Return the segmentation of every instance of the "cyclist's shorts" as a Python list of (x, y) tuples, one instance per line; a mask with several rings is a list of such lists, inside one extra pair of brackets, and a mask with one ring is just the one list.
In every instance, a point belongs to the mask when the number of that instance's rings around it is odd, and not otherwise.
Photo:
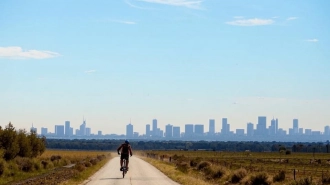
[(129, 158), (129, 155), (127, 154), (121, 154), (121, 159), (126, 159), (128, 162)]

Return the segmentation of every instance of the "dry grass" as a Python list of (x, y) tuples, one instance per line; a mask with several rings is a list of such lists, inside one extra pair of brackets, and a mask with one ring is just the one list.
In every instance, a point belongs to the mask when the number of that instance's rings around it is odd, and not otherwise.
[(194, 175), (194, 172), (184, 173), (178, 170), (176, 170), (176, 168), (174, 164), (169, 164), (162, 161), (160, 161), (148, 158), (142, 157), (140, 157), (144, 160), (148, 162), (154, 166), (170, 178), (175, 181), (183, 185), (210, 185), (213, 183), (205, 182), (201, 176), (200, 175), (196, 175), (196, 172)]
[[(84, 178), (86, 179), (95, 172), (101, 167), (110, 159), (109, 152), (101, 151), (79, 151), (57, 150), (46, 150), (42, 155), (36, 158), (32, 159), (26, 158), (22, 158), (18, 157), (11, 161), (0, 161), (0, 165), (2, 169), (2, 173), (0, 177), (0, 184), (7, 184), (10, 182), (15, 182), (19, 181), (44, 174), (45, 174), (59, 167), (70, 164), (74, 163), (78, 163), (82, 161), (87, 164), (88, 168), (82, 172), (77, 175), (76, 182)], [(102, 159), (106, 158), (106, 160)]]

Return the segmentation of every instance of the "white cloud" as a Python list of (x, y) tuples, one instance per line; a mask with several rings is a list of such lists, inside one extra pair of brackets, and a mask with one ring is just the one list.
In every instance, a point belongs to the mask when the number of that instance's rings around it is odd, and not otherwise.
[(271, 19), (263, 19), (256, 18), (252, 19), (241, 19), (228, 22), (225, 23), (228, 24), (236, 26), (256, 26), (269, 25), (274, 23), (275, 22)]
[(94, 73), (97, 71), (95, 70), (88, 70), (86, 71), (84, 72), (88, 74)]
[(116, 20), (112, 20), (112, 22), (115, 22), (125, 24), (131, 24), (129, 25), (138, 24), (136, 22), (130, 21)]
[(308, 39), (305, 41), (310, 42), (318, 42), (320, 40), (316, 39)]
[(188, 7), (186, 8), (200, 9), (201, 7), (201, 3), (204, 1), (202, 0), (137, 0), (140, 1), (152, 3), (164, 4), (166, 5), (179, 6)]
[(288, 17), (287, 20), (289, 21), (298, 19), (298, 17)]
[(20, 47), (15, 46), (11, 47), (0, 47), (0, 58), (19, 59), (41, 59), (52, 58), (60, 56), (60, 54), (55, 52), (48, 51), (30, 50), (22, 51), (24, 50)]
[(279, 16), (276, 16), (272, 17), (272, 19), (276, 19), (280, 17)]
[(133, 4), (128, 0), (124, 0), (125, 3), (129, 6), (133, 8), (142, 9), (146, 9), (144, 10), (149, 9), (151, 8), (147, 8), (139, 6)]

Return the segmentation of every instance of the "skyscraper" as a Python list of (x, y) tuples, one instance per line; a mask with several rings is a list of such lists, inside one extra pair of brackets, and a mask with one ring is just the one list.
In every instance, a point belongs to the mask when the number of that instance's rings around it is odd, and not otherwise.
[(166, 124), (165, 131), (165, 137), (168, 138), (172, 138), (173, 134), (173, 126), (169, 124), (167, 126)]
[(253, 136), (254, 134), (254, 127), (253, 123), (247, 123), (247, 136)]
[(91, 134), (91, 128), (86, 127), (86, 136), (90, 136)]
[(230, 130), (229, 126), (227, 122), (227, 118), (222, 118), (222, 125), (221, 134), (225, 135), (229, 134), (229, 130)]
[(293, 119), (293, 134), (298, 134), (299, 132), (298, 119)]
[(70, 121), (65, 121), (65, 136), (70, 136)]
[(158, 129), (157, 126), (157, 119), (153, 119), (152, 122), (152, 127), (153, 125), (152, 130), (152, 136), (157, 136)]
[(133, 138), (133, 126), (131, 123), (127, 125), (126, 128), (126, 138)]
[(48, 134), (48, 128), (46, 128), (42, 127), (41, 130), (41, 135), (45, 135), (44, 136)]
[(196, 124), (195, 127), (195, 135), (198, 136), (203, 136), (204, 134), (204, 125), (198, 124)]
[(330, 127), (329, 126), (325, 126), (324, 129), (324, 133), (322, 134), (326, 135), (330, 135)]
[(173, 129), (173, 138), (180, 138), (180, 127), (176, 126), (174, 126)]
[(83, 119), (83, 122), (80, 126), (79, 135), (84, 136), (86, 135), (86, 121), (87, 120)]
[(254, 134), (256, 135), (262, 135), (264, 136), (268, 134), (266, 125), (267, 121), (265, 116), (259, 116), (258, 118), (258, 122), (256, 132), (258, 132)]
[(150, 135), (150, 124), (147, 124), (146, 127), (146, 137), (150, 137), (151, 133)]
[(269, 134), (271, 135), (275, 135), (276, 133), (276, 120), (273, 118), (271, 121), (271, 126), (269, 128)]
[(215, 133), (215, 120), (214, 119), (210, 119), (209, 122), (209, 135), (214, 135)]
[(186, 124), (185, 127), (185, 137), (192, 137), (194, 133), (194, 125), (192, 124)]
[(59, 137), (63, 137), (64, 135), (64, 125), (55, 125), (55, 135)]

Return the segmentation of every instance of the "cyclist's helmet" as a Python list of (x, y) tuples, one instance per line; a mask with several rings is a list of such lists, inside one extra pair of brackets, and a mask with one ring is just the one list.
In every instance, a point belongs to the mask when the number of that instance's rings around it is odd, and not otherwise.
[(124, 141), (126, 142), (124, 143), (129, 144), (129, 141), (127, 140)]

